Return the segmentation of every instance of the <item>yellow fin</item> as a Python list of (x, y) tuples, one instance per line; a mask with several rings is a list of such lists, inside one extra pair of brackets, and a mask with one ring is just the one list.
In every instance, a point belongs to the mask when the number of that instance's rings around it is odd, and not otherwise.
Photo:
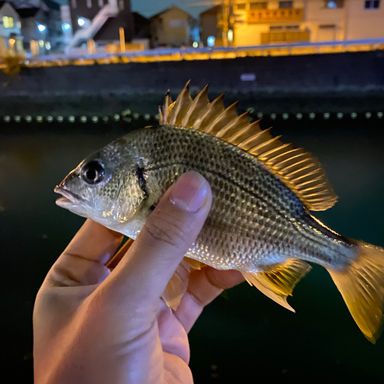
[(194, 259), (188, 257), (184, 257), (184, 261), (189, 264), (190, 268), (194, 270), (200, 270), (207, 265)]
[(162, 295), (163, 300), (168, 306), (174, 310), (176, 310), (179, 305), (181, 300), (187, 289), (188, 283), (188, 279), (191, 268), (190, 264), (185, 259), (180, 263), (172, 277), (168, 283)]
[(348, 267), (344, 271), (328, 270), (334, 282), (341, 294), (354, 320), (362, 332), (368, 340), (374, 344), (380, 333), (383, 319), (384, 299), (384, 249), (364, 243), (358, 243), (357, 248), (357, 259)]
[(296, 285), (312, 267), (307, 263), (297, 259), (288, 259), (286, 262), (276, 265), (264, 272), (251, 273), (247, 272), (241, 272), (248, 283), (254, 286), (267, 296), (285, 308), (295, 313), (295, 310), (287, 303), (287, 297), (292, 295), (293, 290)]
[(225, 108), (222, 94), (212, 101), (207, 98), (207, 85), (192, 99), (189, 92), (189, 83), (188, 81), (174, 103), (168, 93), (165, 99), (164, 104), (160, 112), (160, 124), (196, 129), (219, 138), (238, 147), (259, 159), (263, 164), (287, 186), (291, 189), (309, 210), (318, 211), (325, 210), (336, 204), (337, 198), (329, 185), (324, 172), (319, 162), (304, 150), (282, 142), (280, 136), (274, 137), (270, 134), (269, 129), (265, 130), (261, 129), (258, 121), (250, 122), (247, 112), (239, 116), (236, 111), (236, 102)]
[(201, 270), (205, 265), (205, 264), (193, 259), (185, 257), (179, 265), (174, 274), (168, 283), (166, 288), (162, 296), (163, 299), (168, 306), (174, 310), (176, 310), (179, 305), (181, 300), (187, 289), (189, 276), (189, 273), (195, 270)]

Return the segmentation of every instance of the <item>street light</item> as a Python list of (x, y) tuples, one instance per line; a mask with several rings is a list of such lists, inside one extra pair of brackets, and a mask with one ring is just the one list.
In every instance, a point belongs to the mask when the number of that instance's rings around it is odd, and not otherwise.
[(77, 21), (79, 27), (84, 27), (86, 23), (86, 19), (82, 17), (79, 17)]
[(71, 25), (67, 22), (66, 22), (62, 24), (62, 30), (65, 31), (65, 32), (70, 30), (71, 29)]
[(207, 37), (207, 46), (210, 47), (214, 47), (215, 43), (215, 36), (214, 36), (211, 35)]
[(40, 32), (45, 32), (47, 28), (46, 27), (46, 26), (40, 23), (39, 24), (38, 22), (37, 27)]

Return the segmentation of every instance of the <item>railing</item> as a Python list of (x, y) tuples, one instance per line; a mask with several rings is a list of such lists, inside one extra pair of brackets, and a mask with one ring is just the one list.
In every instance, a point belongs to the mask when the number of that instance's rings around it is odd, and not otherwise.
[(273, 31), (269, 32), (261, 33), (261, 44), (279, 43), (283, 43), (304, 42), (310, 42), (310, 31)]
[(83, 42), (85, 42), (93, 38), (97, 33), (104, 25), (107, 20), (111, 17), (115, 17), (119, 11), (116, 0), (109, 0), (109, 2), (102, 8), (91, 22), (92, 23), (88, 26), (78, 30), (73, 37), (69, 44), (68, 50), (77, 46)]
[(299, 22), (304, 20), (304, 12), (303, 8), (293, 8), (291, 9), (270, 9), (250, 10), (247, 15), (247, 22), (251, 24), (254, 23), (269, 23), (292, 22)]
[[(384, 51), (384, 39), (367, 39), (369, 40), (339, 41), (334, 41), (317, 43), (299, 42), (287, 44), (268, 44), (256, 46), (220, 48), (187, 48), (183, 49), (169, 48), (127, 52), (121, 53), (101, 53), (89, 54), (85, 53), (65, 54), (53, 54), (48, 56), (28, 57), (22, 65), (26, 67), (49, 67), (71, 65), (117, 64), (171, 61), (194, 60), (234, 59), (235, 58), (269, 56), (284, 56), (331, 53), (364, 52), (379, 50)], [(0, 70), (4, 68), (4, 64), (0, 64)]]

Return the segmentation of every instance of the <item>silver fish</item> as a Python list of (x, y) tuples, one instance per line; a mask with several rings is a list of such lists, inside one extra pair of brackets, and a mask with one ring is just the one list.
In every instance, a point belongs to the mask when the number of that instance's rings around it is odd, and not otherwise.
[(257, 122), (250, 122), (248, 114), (237, 115), (235, 103), (225, 108), (221, 96), (209, 102), (206, 86), (192, 99), (187, 84), (174, 102), (168, 94), (160, 111), (160, 125), (135, 130), (107, 145), (81, 162), (54, 190), (63, 196), (56, 204), (77, 214), (92, 219), (135, 240), (145, 222), (146, 218), (167, 188), (183, 173), (189, 170), (197, 170), (210, 182), (213, 193), (213, 205), (205, 225), (193, 247), (186, 256), (199, 262), (220, 269), (234, 269), (240, 271), (248, 282), (282, 306), (293, 311), (287, 300), (297, 282), (310, 270), (309, 262), (318, 264), (327, 269), (343, 297), (352, 316), (363, 334), (373, 343), (380, 333), (384, 300), (384, 249), (342, 236), (328, 228), (309, 212), (329, 209), (337, 200), (318, 161), (305, 151), (272, 136), (268, 130), (262, 130)]

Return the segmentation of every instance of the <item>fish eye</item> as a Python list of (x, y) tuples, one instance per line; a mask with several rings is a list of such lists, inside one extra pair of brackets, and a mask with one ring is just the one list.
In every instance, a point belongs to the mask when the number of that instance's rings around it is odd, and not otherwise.
[(82, 166), (81, 171), (81, 176), (84, 181), (89, 184), (96, 184), (103, 180), (104, 179), (105, 171), (103, 164), (100, 161), (96, 160), (92, 160)]

